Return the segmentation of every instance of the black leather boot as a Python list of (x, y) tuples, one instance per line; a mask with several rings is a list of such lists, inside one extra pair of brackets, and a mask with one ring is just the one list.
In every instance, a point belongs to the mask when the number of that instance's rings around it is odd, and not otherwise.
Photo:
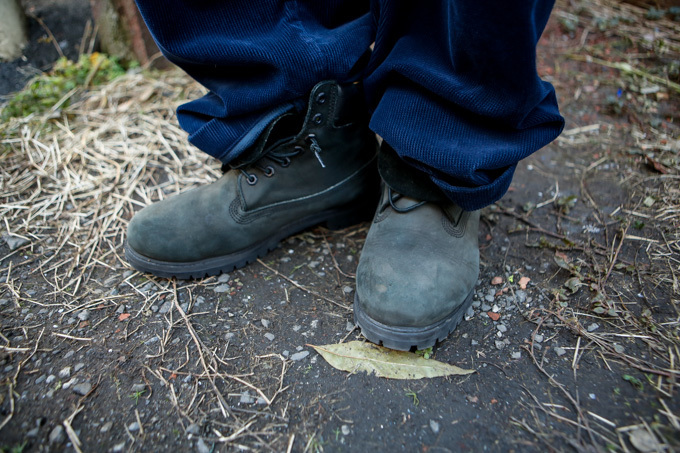
[(386, 180), (382, 197), (364, 245), (357, 269), (354, 316), (364, 336), (373, 342), (398, 350), (424, 349), (447, 337), (458, 325), (472, 302), (472, 296), (479, 272), (478, 226), (479, 222), (479, 211), (465, 211), (447, 199), (425, 175), (411, 169), (384, 143), (380, 158), (380, 172)]
[(196, 278), (232, 271), (264, 255), (286, 237), (318, 224), (325, 224), (330, 228), (340, 228), (371, 217), (379, 192), (379, 179), (376, 168), (376, 136), (368, 130), (363, 93), (360, 84), (339, 85), (331, 80), (317, 84), (311, 91), (306, 114), (287, 113), (274, 120), (261, 135), (251, 149), (245, 152), (217, 182), (148, 206), (134, 216), (129, 225), (125, 251), (128, 262), (136, 269), (163, 277)]

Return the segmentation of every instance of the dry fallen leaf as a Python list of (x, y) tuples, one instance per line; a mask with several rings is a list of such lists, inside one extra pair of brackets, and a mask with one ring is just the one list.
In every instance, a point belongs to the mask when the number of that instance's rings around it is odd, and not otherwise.
[(651, 432), (643, 427), (639, 427), (629, 433), (629, 439), (632, 445), (640, 452), (644, 453), (661, 451), (662, 446)]
[(118, 319), (120, 320), (118, 321), (123, 321), (127, 319), (131, 316), (129, 313), (124, 313), (120, 315)]
[(498, 321), (499, 317), (500, 319), (500, 315), (501, 314), (490, 311), (486, 314), (494, 321)]
[(527, 284), (529, 283), (531, 279), (528, 277), (521, 277), (519, 281), (519, 285), (522, 290), (523, 288), (523, 290), (527, 288)]
[(554, 260), (557, 265), (561, 268), (568, 270), (570, 270), (569, 262), (570, 260), (567, 256), (567, 255), (561, 252), (557, 251), (554, 256)]
[(330, 365), (337, 369), (350, 372), (364, 371), (368, 373), (373, 373), (377, 376), (394, 379), (417, 379), (456, 375), (466, 375), (475, 372), (474, 370), (467, 370), (431, 359), (426, 359), (413, 353), (388, 349), (368, 342), (352, 341), (352, 342), (319, 346), (311, 345)]

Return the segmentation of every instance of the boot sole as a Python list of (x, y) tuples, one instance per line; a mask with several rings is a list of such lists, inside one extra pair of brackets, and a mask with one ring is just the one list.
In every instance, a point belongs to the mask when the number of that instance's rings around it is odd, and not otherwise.
[(418, 350), (426, 349), (433, 346), (439, 341), (443, 341), (449, 334), (455, 330), (462, 320), (464, 315), (472, 303), (473, 289), (468, 295), (461, 306), (444, 319), (430, 325), (422, 327), (406, 327), (386, 325), (370, 317), (361, 307), (357, 294), (355, 292), (354, 311), (354, 321), (359, 327), (363, 335), (371, 342), (391, 349), (409, 351), (414, 347)]
[(152, 259), (138, 253), (126, 243), (125, 248), (126, 259), (131, 266), (140, 271), (149, 273), (161, 277), (170, 278), (174, 277), (181, 280), (190, 279), (197, 279), (229, 272), (247, 265), (264, 256), (269, 252), (277, 247), (283, 239), (317, 225), (323, 225), (332, 230), (342, 229), (372, 218), (375, 210), (375, 204), (366, 203), (358, 208), (354, 202), (353, 206), (321, 212), (284, 226), (277, 231), (275, 235), (237, 252), (193, 262), (171, 262)]

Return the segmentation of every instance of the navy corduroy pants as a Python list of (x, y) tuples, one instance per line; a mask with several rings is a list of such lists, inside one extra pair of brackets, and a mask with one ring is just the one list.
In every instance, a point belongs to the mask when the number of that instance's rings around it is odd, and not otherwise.
[[(536, 69), (536, 47), (555, 0), (526, 0), (519, 2), (503, 0), (430, 0), (419, 2), (403, 0), (236, 0), (221, 2), (206, 0), (137, 0), (138, 6), (152, 34), (165, 56), (210, 90), (206, 96), (178, 107), (178, 119), (194, 145), (226, 164), (246, 149), (273, 118), (292, 108), (303, 109), (310, 89), (320, 80), (363, 81), (371, 117), (369, 127), (389, 143), (406, 162), (426, 173), (452, 200), (467, 210), (479, 209), (499, 199), (509, 187), (517, 162), (554, 140), (564, 128), (553, 87), (539, 78)], [(373, 42), (375, 48), (368, 58), (367, 51)]]

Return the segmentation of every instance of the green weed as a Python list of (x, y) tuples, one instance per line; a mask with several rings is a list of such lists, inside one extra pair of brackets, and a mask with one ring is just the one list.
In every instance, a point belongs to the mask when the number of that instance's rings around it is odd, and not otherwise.
[(140, 398), (145, 392), (145, 390), (140, 390), (142, 391), (136, 391), (132, 393), (132, 394), (128, 396), (135, 401), (135, 405), (138, 405), (138, 402)]
[(641, 391), (644, 389), (644, 383), (639, 379), (631, 375), (623, 375), (623, 379), (628, 382), (632, 385), (637, 389)]
[(81, 55), (76, 63), (65, 58), (59, 59), (51, 72), (34, 78), (23, 90), (15, 94), (9, 101), (0, 114), (0, 120), (6, 121), (14, 117), (23, 117), (31, 114), (44, 112), (63, 100), (62, 106), (68, 106), (69, 98), (64, 99), (70, 91), (78, 88), (103, 84), (124, 74), (126, 70), (116, 58), (97, 53), (89, 55)]
[(409, 397), (413, 399), (413, 403), (417, 408), (419, 405), (419, 399), (416, 393), (407, 388), (405, 390), (404, 388), (405, 394), (405, 396)]

